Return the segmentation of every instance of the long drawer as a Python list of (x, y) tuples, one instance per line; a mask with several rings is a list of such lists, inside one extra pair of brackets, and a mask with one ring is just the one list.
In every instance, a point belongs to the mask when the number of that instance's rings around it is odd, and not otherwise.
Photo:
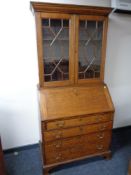
[(76, 136), (71, 138), (63, 139), (51, 142), (48, 142), (44, 144), (45, 150), (45, 152), (50, 153), (54, 152), (55, 151), (59, 151), (74, 147), (77, 145), (82, 145), (86, 144), (84, 145), (95, 143), (101, 143), (103, 141), (111, 140), (111, 133), (113, 132), (109, 131), (103, 131), (105, 132), (101, 132), (85, 135)]
[(84, 156), (93, 155), (91, 154), (96, 154), (109, 150), (110, 140), (105, 140), (107, 141), (102, 141), (98, 143), (90, 144), (84, 144), (83, 146), (81, 145), (77, 145), (74, 147), (70, 149), (66, 149), (66, 150), (50, 153), (49, 151), (45, 156), (45, 164), (51, 164), (65, 161), (70, 160)]
[(56, 129), (65, 128), (77, 126), (89, 124), (99, 123), (101, 122), (105, 122), (113, 120), (113, 116), (112, 113), (103, 113), (101, 114), (87, 115), (75, 117), (76, 118), (62, 120), (50, 121), (45, 123), (45, 128), (48, 130)]
[(65, 129), (57, 130), (49, 131), (45, 131), (44, 134), (44, 142), (47, 142), (55, 140), (60, 139), (71, 137), (79, 135), (89, 134), (90, 133), (103, 131), (112, 129), (112, 123), (113, 125), (112, 121), (110, 122), (103, 123), (97, 124), (89, 125), (77, 127)]

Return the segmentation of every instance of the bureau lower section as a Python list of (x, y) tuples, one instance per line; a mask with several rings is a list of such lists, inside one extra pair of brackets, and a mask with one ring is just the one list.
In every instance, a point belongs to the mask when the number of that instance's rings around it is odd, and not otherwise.
[(45, 153), (47, 153), (45, 159), (45, 164), (52, 164), (65, 161), (70, 160), (84, 156), (87, 156), (92, 154), (96, 154), (102, 152), (107, 151), (109, 148), (111, 137), (111, 132), (107, 131), (109, 132), (100, 132), (88, 135), (83, 136), (79, 136), (67, 139), (45, 144)]
[(110, 147), (112, 131), (113, 119), (113, 114), (111, 113), (106, 113), (104, 114), (98, 114), (82, 116), (78, 116), (73, 118), (60, 120), (42, 122), (42, 133), (43, 141), (42, 145), (43, 149), (44, 165), (50, 167), (61, 164), (61, 163), (73, 161), (83, 157), (88, 157), (102, 154), (108, 152)]

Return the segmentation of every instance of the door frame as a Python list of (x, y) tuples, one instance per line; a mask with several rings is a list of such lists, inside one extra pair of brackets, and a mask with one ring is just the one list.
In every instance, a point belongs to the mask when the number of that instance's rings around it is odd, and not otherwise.
[[(69, 14), (64, 14), (52, 13), (48, 13), (38, 12), (36, 13), (35, 14), (36, 24), (37, 42), (38, 57), (39, 75), (39, 83), (40, 87), (52, 87), (65, 86), (74, 84), (74, 50), (73, 52), (74, 44), (74, 36), (75, 38), (74, 31), (74, 25), (75, 27), (74, 20), (74, 16)], [(43, 45), (42, 26), (42, 19), (45, 19), (43, 18), (58, 19), (69, 19), (69, 80), (55, 81), (45, 82), (44, 77), (44, 65), (43, 58), (44, 60)]]
[[(75, 84), (92, 83), (103, 83), (104, 81), (104, 73), (105, 65), (106, 49), (107, 32), (108, 24), (108, 18), (104, 16), (87, 15), (76, 15), (75, 22), (76, 27), (75, 25), (76, 32), (74, 33), (76, 34), (75, 39), (76, 46), (75, 47)], [(103, 26), (102, 39), (101, 56), (101, 63), (100, 67), (101, 65), (100, 72), (100, 78), (81, 79), (78, 79), (78, 63), (79, 57), (78, 59), (79, 55), (79, 22), (80, 20), (97, 21), (103, 21)]]

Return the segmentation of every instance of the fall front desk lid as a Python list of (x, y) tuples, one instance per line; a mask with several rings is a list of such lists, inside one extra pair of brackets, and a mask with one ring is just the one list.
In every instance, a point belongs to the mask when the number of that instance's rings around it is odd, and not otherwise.
[(42, 121), (47, 120), (58, 119), (66, 117), (77, 116), (81, 115), (97, 113), (104, 112), (112, 112), (114, 111), (114, 107), (108, 90), (107, 86), (103, 86), (78, 87), (71, 87), (55, 88), (41, 89), (40, 92), (40, 103), (41, 117)]

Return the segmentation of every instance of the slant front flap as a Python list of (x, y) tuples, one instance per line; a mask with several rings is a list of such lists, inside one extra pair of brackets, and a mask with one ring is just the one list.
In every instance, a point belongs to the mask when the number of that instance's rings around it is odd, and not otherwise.
[(74, 116), (88, 114), (102, 112), (114, 111), (114, 109), (108, 90), (106, 86), (94, 86), (92, 87), (72, 87), (56, 88), (41, 90), (40, 93), (40, 105), (42, 117), (42, 120), (58, 119), (59, 118)]

